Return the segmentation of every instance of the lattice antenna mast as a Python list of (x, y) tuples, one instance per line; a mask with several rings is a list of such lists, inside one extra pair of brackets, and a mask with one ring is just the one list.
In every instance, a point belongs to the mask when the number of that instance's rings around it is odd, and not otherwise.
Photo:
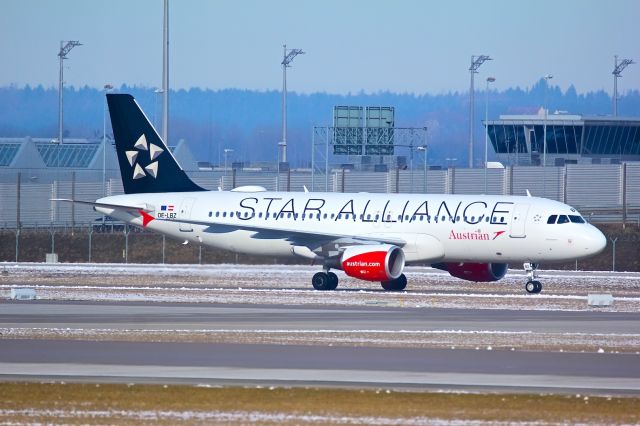
[(283, 59), (281, 63), (283, 70), (283, 90), (282, 113), (282, 140), (279, 144), (282, 150), (281, 159), (282, 162), (287, 162), (287, 113), (286, 100), (287, 96), (286, 73), (286, 69), (291, 66), (290, 64), (297, 55), (304, 54), (306, 53), (300, 49), (291, 49), (287, 50), (286, 45), (283, 45), (284, 54), (283, 55)]
[(64, 118), (63, 107), (63, 88), (64, 84), (63, 71), (63, 62), (67, 57), (68, 54), (74, 47), (83, 45), (78, 41), (60, 41), (60, 49), (58, 54), (59, 60), (59, 114), (58, 143), (62, 145), (63, 139), (63, 122)]
[(471, 77), (470, 78), (470, 115), (469, 122), (470, 128), (469, 151), (469, 168), (473, 168), (474, 132), (474, 85), (474, 76), (479, 68), (485, 61), (492, 60), (488, 55), (481, 55), (477, 56), (471, 56), (471, 65), (469, 69)]
[(618, 57), (616, 54), (614, 57), (614, 69), (612, 73), (614, 76), (614, 82), (613, 105), (613, 113), (614, 117), (617, 116), (617, 103), (618, 99), (617, 82), (617, 78), (621, 77), (621, 73), (628, 65), (635, 64), (632, 59), (624, 59), (620, 62), (618, 62)]

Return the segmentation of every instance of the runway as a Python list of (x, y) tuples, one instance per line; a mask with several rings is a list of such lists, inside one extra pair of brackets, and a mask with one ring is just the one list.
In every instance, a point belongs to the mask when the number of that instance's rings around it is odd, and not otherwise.
[[(640, 289), (640, 275), (578, 272), (546, 273), (546, 293), (534, 296), (522, 294), (519, 274), (512, 274), (499, 283), (467, 283), (428, 268), (413, 268), (411, 291), (387, 294), (372, 284), (343, 280), (343, 288), (331, 293), (309, 290), (307, 281), (315, 267), (209, 265), (205, 266), (47, 265), (20, 264), (10, 268), (8, 274), (0, 276), (0, 298), (18, 285), (35, 287), (39, 300), (26, 302), (0, 300), (0, 380), (181, 383), (218, 385), (222, 384), (409, 388), (447, 390), (506, 390), (520, 392), (571, 392), (609, 394), (640, 394)], [(616, 297), (613, 307), (593, 308), (586, 304), (586, 293), (609, 291)]]
[(461, 388), (525, 391), (553, 391), (558, 392), (589, 391), (603, 393), (638, 393), (640, 389), (640, 371), (636, 368), (639, 356), (630, 354), (530, 353), (493, 352), (465, 350), (295, 346), (181, 343), (82, 342), (27, 340), (2, 341), (0, 356), (0, 371), (4, 379), (57, 379), (188, 383), (298, 385), (311, 386), (339, 385), (343, 386), (420, 387), (444, 389)]
[(639, 332), (640, 313), (596, 311), (534, 311), (424, 308), (419, 309), (376, 306), (344, 307), (303, 305), (296, 306), (257, 304), (185, 304), (115, 302), (103, 303), (71, 302), (6, 302), (0, 302), (0, 327), (37, 327), (87, 329), (96, 328), (118, 330), (161, 330), (168, 329), (197, 330), (204, 329), (248, 331), (255, 330), (276, 331), (280, 330), (305, 331), (333, 330), (338, 331), (371, 330), (390, 331), (434, 331), (441, 330), (570, 333), (605, 334), (633, 334)]
[[(486, 347), (494, 335), (534, 339), (538, 333), (555, 333), (559, 336), (601, 334), (636, 334), (640, 314), (605, 312), (549, 312), (473, 309), (412, 309), (376, 307), (352, 308), (305, 306), (169, 304), (58, 302), (0, 303), (0, 326), (4, 330), (62, 329), (62, 339), (0, 339), (0, 373), (3, 379), (105, 381), (170, 383), (247, 384), (320, 386), (373, 386), (411, 388), (460, 389), (614, 393), (640, 393), (640, 370), (636, 368), (640, 358), (637, 353), (551, 352)], [(433, 347), (419, 347), (401, 342), (393, 348), (375, 343), (384, 332), (393, 335), (406, 333), (426, 339), (431, 333), (460, 336), (463, 341), (472, 334), (486, 344), (476, 349)], [(193, 333), (260, 336), (276, 333), (283, 337), (283, 344), (245, 344), (230, 342), (171, 341), (175, 333), (188, 336)], [(91, 334), (93, 330), (110, 330), (106, 338), (131, 333), (139, 337), (153, 330), (160, 332), (161, 342), (71, 340), (67, 330)], [(316, 332), (326, 337), (325, 342), (347, 342), (342, 345), (320, 344), (312, 339)], [(359, 339), (344, 339), (355, 334)]]

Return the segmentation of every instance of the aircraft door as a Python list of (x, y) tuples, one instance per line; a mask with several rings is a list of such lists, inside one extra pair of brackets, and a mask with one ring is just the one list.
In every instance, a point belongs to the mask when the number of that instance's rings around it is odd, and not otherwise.
[(529, 207), (529, 204), (516, 204), (513, 211), (511, 221), (510, 233), (510, 237), (515, 238), (522, 238), (526, 237), (526, 220)]
[(179, 229), (183, 232), (193, 232), (193, 225), (189, 223), (182, 222), (182, 220), (189, 219), (191, 218), (191, 214), (192, 210), (195, 200), (195, 198), (184, 198), (180, 206), (178, 220), (180, 221), (180, 225)]

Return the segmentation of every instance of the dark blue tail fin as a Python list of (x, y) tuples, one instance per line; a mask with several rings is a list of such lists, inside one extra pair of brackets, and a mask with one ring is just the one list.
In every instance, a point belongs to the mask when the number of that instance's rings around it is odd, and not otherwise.
[(107, 99), (124, 190), (126, 194), (143, 193), (202, 191), (205, 190), (194, 183), (181, 168), (164, 142), (157, 133), (133, 97), (128, 94), (107, 94)]

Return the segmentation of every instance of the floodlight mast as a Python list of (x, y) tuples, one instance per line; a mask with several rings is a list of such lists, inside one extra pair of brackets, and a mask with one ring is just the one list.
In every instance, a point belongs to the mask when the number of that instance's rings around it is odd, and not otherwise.
[(492, 60), (488, 55), (480, 55), (478, 56), (471, 56), (471, 65), (469, 69), (471, 77), (470, 80), (470, 116), (469, 120), (470, 126), (469, 153), (469, 168), (473, 168), (474, 133), (474, 74), (478, 73), (478, 69), (485, 61)]
[(300, 49), (287, 49), (286, 45), (283, 45), (283, 50), (284, 52), (281, 64), (283, 68), (283, 89), (282, 112), (282, 140), (279, 144), (282, 149), (281, 162), (287, 162), (287, 108), (286, 104), (287, 96), (286, 73), (286, 69), (291, 66), (290, 64), (297, 55), (306, 53)]
[(617, 103), (618, 99), (617, 82), (617, 78), (621, 77), (621, 73), (628, 65), (635, 64), (632, 59), (624, 59), (618, 64), (618, 57), (616, 54), (614, 57), (614, 69), (612, 73), (614, 76), (614, 82), (613, 105), (613, 114), (615, 118), (617, 115)]
[(78, 41), (60, 41), (60, 49), (58, 54), (59, 60), (59, 118), (58, 139), (58, 143), (62, 145), (63, 139), (63, 122), (64, 118), (63, 107), (63, 89), (64, 85), (63, 68), (63, 61), (67, 59), (67, 55), (74, 47), (83, 45)]
[(163, 60), (162, 83), (162, 138), (166, 145), (169, 146), (168, 135), (168, 125), (169, 103), (169, 4), (168, 0), (164, 0), (163, 32)]

